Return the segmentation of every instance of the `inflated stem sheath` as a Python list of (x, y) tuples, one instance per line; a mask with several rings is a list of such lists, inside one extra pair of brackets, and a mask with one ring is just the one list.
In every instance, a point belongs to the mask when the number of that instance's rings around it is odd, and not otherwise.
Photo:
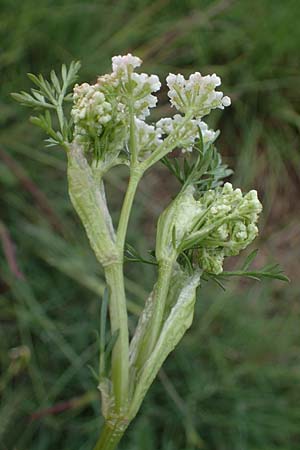
[(115, 235), (112, 222), (107, 206), (103, 190), (101, 188), (101, 183), (93, 177), (93, 173), (84, 155), (82, 147), (76, 144), (72, 144), (68, 152), (68, 176), (69, 194), (73, 205), (83, 224), (90, 242), (91, 246), (95, 253), (98, 260), (104, 267), (120, 260), (115, 244)]
[[(174, 349), (192, 323), (196, 296), (196, 290), (200, 283), (200, 271), (196, 271), (192, 276), (186, 278), (182, 286), (172, 294), (175, 298), (169, 299), (169, 302), (173, 304), (163, 326), (156, 344), (151, 355), (138, 373), (133, 397), (130, 404), (129, 413), (130, 421), (134, 418), (137, 413), (144, 398), (149, 388), (166, 358)], [(152, 310), (151, 305), (155, 300), (154, 296), (150, 296), (146, 306), (147, 306), (139, 322), (137, 332), (137, 339), (143, 339), (144, 332), (143, 328), (147, 326), (147, 319)], [(132, 373), (134, 373), (135, 359), (134, 353), (138, 350), (138, 344), (136, 341), (131, 347), (131, 367)]]

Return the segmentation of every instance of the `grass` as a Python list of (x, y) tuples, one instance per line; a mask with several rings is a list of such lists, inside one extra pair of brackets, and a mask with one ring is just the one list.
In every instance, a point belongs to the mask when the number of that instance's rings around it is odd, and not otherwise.
[[(260, 261), (279, 259), (293, 282), (287, 286), (275, 283), (230, 283), (225, 293), (215, 286), (205, 285), (200, 292), (194, 325), (177, 350), (168, 360), (120, 449), (192, 450), (199, 448), (210, 450), (295, 450), (299, 448), (300, 430), (299, 290), (299, 214), (294, 205), (299, 192), (299, 70), (298, 45), (300, 34), (297, 20), (300, 10), (299, 1), (259, 0), (227, 1), (171, 0), (69, 1), (1, 0), (0, 35), (3, 50), (0, 55), (0, 191), (0, 234), (2, 243), (0, 281), (0, 449), (36, 450), (76, 448), (82, 450), (92, 448), (100, 425), (98, 394), (90, 366), (97, 366), (99, 300), (104, 288), (103, 278), (67, 197), (64, 154), (44, 148), (41, 134), (28, 124), (28, 114), (10, 99), (9, 92), (27, 88), (26, 71), (48, 73), (51, 68), (74, 59), (82, 59), (82, 79), (93, 80), (97, 74), (108, 70), (111, 55), (131, 51), (144, 58), (147, 71), (158, 71), (162, 78), (170, 71), (186, 73), (196, 70), (206, 73), (215, 71), (223, 77), (225, 90), (233, 99), (233, 107), (224, 115), (215, 114), (211, 123), (222, 130), (220, 145), (227, 160), (237, 170), (233, 180), (245, 189), (253, 186), (259, 189), (265, 208), (262, 230)], [(175, 185), (167, 180), (162, 169), (147, 175), (138, 198), (129, 235), (130, 242), (144, 252), (153, 240), (154, 225), (160, 202), (166, 203), (174, 192)], [(127, 285), (132, 323), (153, 280), (149, 268), (128, 264)], [(109, 179), (109, 195), (116, 215), (127, 173), (114, 172)], [(160, 113), (167, 116), (166, 94), (162, 92)], [(13, 266), (7, 256), (7, 248), (15, 254)], [(143, 231), (136, 235), (137, 223)]]

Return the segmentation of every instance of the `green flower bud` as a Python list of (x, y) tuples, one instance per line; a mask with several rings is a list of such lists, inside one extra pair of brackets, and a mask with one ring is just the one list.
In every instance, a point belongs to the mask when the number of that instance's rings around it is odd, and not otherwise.
[(223, 187), (205, 192), (197, 201), (194, 197), (194, 189), (190, 187), (180, 193), (177, 197), (162, 214), (158, 222), (156, 255), (158, 260), (177, 257), (182, 252), (190, 250), (195, 254), (190, 263), (194, 264), (196, 260), (202, 269), (216, 274), (221, 272), (224, 256), (236, 255), (250, 244), (258, 234), (258, 229), (256, 225), (262, 206), (257, 197), (256, 191), (251, 191), (244, 196), (240, 189), (233, 189), (231, 183), (226, 183)]
[(217, 275), (218, 274), (222, 273), (223, 269), (224, 255), (224, 250), (219, 248), (216, 249), (212, 248), (201, 248), (198, 253), (198, 261), (200, 266), (203, 270)]

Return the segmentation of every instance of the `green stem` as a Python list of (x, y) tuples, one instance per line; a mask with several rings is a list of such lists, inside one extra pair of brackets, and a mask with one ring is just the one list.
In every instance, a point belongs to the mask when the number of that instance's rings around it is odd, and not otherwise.
[(151, 319), (151, 325), (147, 331), (140, 349), (137, 361), (137, 366), (141, 367), (148, 358), (152, 351), (157, 341), (162, 325), (164, 312), (172, 274), (173, 270), (174, 263), (171, 259), (170, 261), (163, 261), (159, 266), (159, 270), (157, 283), (155, 288), (154, 297), (154, 308)]
[(112, 380), (114, 388), (114, 392), (117, 412), (127, 407), (129, 374), (129, 344), (128, 321), (123, 269), (123, 258), (126, 234), (131, 210), (138, 183), (142, 175), (140, 171), (133, 169), (132, 170), (127, 190), (121, 211), (116, 240), (117, 247), (120, 257), (120, 261), (111, 264), (105, 268), (105, 273), (106, 279), (110, 292), (110, 298), (109, 307), (112, 333), (119, 332), (119, 336), (112, 352)]
[(114, 450), (117, 446), (121, 439), (126, 429), (122, 428), (118, 428), (118, 426), (112, 427), (111, 427), (106, 423), (103, 428), (101, 432), (100, 436), (94, 448), (94, 450)]
[(124, 200), (121, 212), (120, 217), (117, 233), (117, 244), (119, 249), (121, 253), (123, 253), (129, 219), (133, 203), (137, 187), (143, 173), (138, 167), (131, 169), (129, 182), (126, 194)]
[(112, 334), (117, 332), (119, 333), (118, 338), (114, 346), (112, 353), (112, 379), (114, 390), (115, 402), (116, 410), (119, 411), (127, 405), (128, 391), (129, 365), (129, 345), (128, 322), (123, 271), (123, 262), (117, 262), (105, 267), (105, 275), (110, 294), (109, 303), (109, 308)]

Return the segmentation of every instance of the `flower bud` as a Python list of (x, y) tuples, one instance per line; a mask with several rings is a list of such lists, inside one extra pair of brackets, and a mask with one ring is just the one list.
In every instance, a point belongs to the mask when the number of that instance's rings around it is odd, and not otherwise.
[(223, 187), (205, 192), (197, 201), (194, 197), (194, 189), (190, 186), (179, 194), (162, 214), (158, 222), (156, 254), (158, 261), (178, 257), (181, 252), (192, 251), (193, 255), (191, 264), (197, 264), (204, 270), (217, 274), (221, 273), (224, 256), (236, 255), (250, 244), (258, 234), (258, 229), (256, 225), (262, 206), (257, 197), (256, 191), (251, 191), (244, 196), (239, 189), (233, 189), (231, 183), (226, 183)]
[(223, 249), (219, 248), (216, 249), (212, 248), (204, 248), (204, 247), (199, 249), (198, 256), (198, 261), (199, 265), (203, 270), (217, 275), (223, 272), (224, 253)]

